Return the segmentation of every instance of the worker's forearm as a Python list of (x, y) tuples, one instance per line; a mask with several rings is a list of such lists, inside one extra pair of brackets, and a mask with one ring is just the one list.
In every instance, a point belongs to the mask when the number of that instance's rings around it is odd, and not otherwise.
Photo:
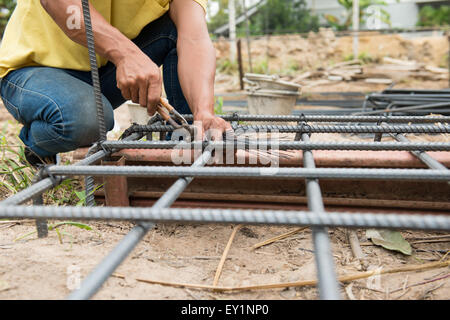
[[(93, 27), (94, 36), (96, 41), (96, 52), (102, 56), (116, 64), (128, 54), (136, 53), (140, 50), (134, 43), (122, 34), (119, 30), (115, 28), (103, 18), (99, 12), (90, 4), (91, 12), (91, 19)], [(42, 6), (69, 38), (82, 45), (87, 46), (86, 39), (84, 21), (82, 13), (81, 0), (41, 0)], [(71, 6), (75, 6), (79, 8), (80, 16), (76, 17), (79, 21), (80, 28), (76, 27), (72, 24), (67, 23), (73, 12), (67, 10)]]
[(215, 50), (210, 39), (206, 38), (195, 39), (179, 37), (177, 44), (178, 58), (178, 70), (181, 87), (195, 118), (199, 118), (203, 115), (210, 115), (214, 114), (214, 84), (216, 60)]

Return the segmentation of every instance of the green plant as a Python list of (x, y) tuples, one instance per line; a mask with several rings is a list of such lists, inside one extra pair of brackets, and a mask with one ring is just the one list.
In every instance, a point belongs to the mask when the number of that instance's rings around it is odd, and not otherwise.
[(238, 63), (235, 61), (231, 61), (230, 59), (226, 58), (227, 59), (223, 59), (217, 62), (217, 69), (219, 73), (227, 74), (229, 75), (233, 75), (237, 73), (238, 71)]
[(223, 114), (223, 106), (224, 102), (223, 101), (223, 97), (220, 96), (220, 97), (215, 98), (214, 110), (215, 114), (219, 115)]
[(3, 34), (4, 31), (7, 23), (16, 5), (16, 1), (14, 0), (0, 0), (0, 34)]
[[(81, 190), (81, 185), (77, 179), (66, 179), (61, 184), (46, 192), (46, 196), (50, 202), (59, 206), (68, 205), (83, 206), (86, 199), (86, 195), (85, 190)], [(92, 194), (103, 186), (105, 184), (100, 184), (93, 189), (91, 194)]]
[[(257, 13), (250, 18), (250, 30), (253, 35), (270, 34), (279, 34), (291, 32), (300, 32), (317, 31), (319, 27), (319, 18), (311, 12), (308, 8), (305, 0), (294, 1), (290, 0), (266, 0), (265, 4), (261, 6)], [(243, 24), (240, 28), (244, 28)]]
[(25, 156), (23, 146), (10, 145), (6, 137), (9, 121), (4, 123), (0, 140), (0, 150), (1, 154), (0, 161), (0, 187), (6, 188), (10, 193), (14, 194), (30, 186), (35, 172), (33, 168), (28, 165)]
[(300, 69), (300, 63), (297, 61), (299, 60), (289, 59), (286, 70), (287, 68), (288, 73), (295, 72), (299, 71)]
[[(295, 1), (289, 0), (265, 0), (259, 7), (257, 11), (249, 19), (250, 35), (277, 34), (292, 32), (307, 32), (312, 30), (317, 31), (319, 27), (319, 18), (308, 9), (305, 0), (299, 0)], [(218, 28), (228, 23), (228, 0), (209, 0), (215, 3), (219, 7), (217, 13), (211, 17), (208, 23), (208, 28), (210, 32), (214, 32)], [(243, 37), (246, 33), (246, 23), (241, 23), (237, 25), (237, 34)], [(239, 16), (243, 14), (242, 0), (235, 1), (236, 15)]]
[[(60, 227), (67, 225), (90, 231), (93, 231), (92, 227), (89, 226), (89, 225), (78, 222), (68, 221), (62, 221), (64, 222), (59, 222), (54, 224), (48, 225), (48, 230), (51, 231), (55, 231), (58, 237), (59, 243), (63, 245), (63, 236), (68, 236), (70, 239), (70, 248), (72, 248), (73, 241), (74, 237), (70, 234), (64, 231), (60, 230)], [(14, 242), (18, 241), (23, 240), (36, 233), (37, 233), (37, 229), (33, 231), (29, 232), (14, 239)], [(101, 237), (101, 235), (97, 232), (97, 236)]]
[[(326, 14), (324, 17), (327, 21), (330, 26), (339, 31), (343, 30), (347, 30), (351, 28), (353, 24), (352, 17), (353, 19), (353, 0), (338, 0), (338, 3), (345, 8), (346, 14), (342, 23), (340, 19), (333, 15)], [(387, 5), (386, 1), (380, 0), (359, 0), (359, 13), (360, 23), (365, 24), (367, 19), (370, 14), (368, 8), (375, 5), (378, 6), (380, 14), (379, 19), (383, 22), (390, 26), (391, 25), (390, 18), (390, 14), (386, 10), (381, 8)]]
[(435, 8), (429, 5), (426, 5), (420, 9), (419, 14), (419, 20), (417, 24), (419, 26), (432, 26), (430, 27), (439, 26), (443, 26), (450, 25), (450, 5), (442, 5), (438, 8)]
[(267, 59), (263, 59), (258, 61), (257, 61), (253, 67), (253, 73), (262, 74), (268, 74), (269, 72), (268, 60)]
[[(367, 64), (368, 63), (374, 62), (374, 60), (370, 54), (366, 52), (362, 52), (358, 55), (358, 59), (362, 62)], [(354, 56), (353, 54), (349, 54), (345, 56), (344, 57), (344, 61), (349, 61), (354, 60)]]
[(449, 68), (449, 53), (447, 53), (442, 57), (441, 62), (439, 65), (439, 67), (444, 68)]

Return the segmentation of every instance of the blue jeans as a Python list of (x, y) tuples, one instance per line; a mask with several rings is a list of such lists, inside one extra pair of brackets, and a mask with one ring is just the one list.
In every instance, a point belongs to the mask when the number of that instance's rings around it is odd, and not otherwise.
[[(0, 94), (5, 106), (15, 119), (23, 124), (19, 137), (32, 150), (41, 157), (53, 156), (58, 153), (71, 151), (79, 147), (88, 146), (99, 139), (99, 132), (96, 114), (96, 108), (90, 72), (79, 71), (47, 67), (27, 67), (10, 72), (6, 77), (0, 79)], [(159, 66), (163, 65), (163, 74), (165, 90), (169, 101), (180, 113), (187, 114), (191, 112), (182, 91), (179, 81), (177, 68), (178, 58), (176, 49), (177, 29), (167, 13), (157, 20), (147, 25), (133, 42)], [(125, 102), (116, 84), (116, 67), (110, 62), (99, 70), (103, 100), (106, 127), (110, 131), (114, 126), (113, 110)]]

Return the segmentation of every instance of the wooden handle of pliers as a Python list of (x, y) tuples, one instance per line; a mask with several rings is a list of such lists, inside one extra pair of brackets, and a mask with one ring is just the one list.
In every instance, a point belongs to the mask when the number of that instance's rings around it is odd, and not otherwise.
[(170, 117), (170, 116), (165, 110), (164, 112), (164, 108), (160, 105), (157, 106), (157, 111), (165, 121), (169, 121)]
[(168, 113), (172, 113), (174, 109), (169, 103), (166, 99), (161, 97), (160, 100), (160, 104), (161, 104), (170, 112)]

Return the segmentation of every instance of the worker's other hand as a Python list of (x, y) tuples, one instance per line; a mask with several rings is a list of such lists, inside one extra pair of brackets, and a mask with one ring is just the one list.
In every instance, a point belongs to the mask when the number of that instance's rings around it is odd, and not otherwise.
[(149, 57), (139, 50), (139, 51), (122, 58), (119, 62), (116, 63), (117, 70), (116, 74), (117, 80), (117, 86), (121, 91), (123, 97), (128, 100), (131, 100), (135, 103), (147, 108), (148, 113), (151, 117), (155, 114), (158, 103), (159, 105), (162, 89), (162, 78), (160, 70), (158, 67)]
[(194, 124), (196, 128), (196, 140), (205, 140), (205, 138), (211, 141), (219, 141), (223, 140), (223, 133), (229, 130), (233, 131), (230, 124), (221, 118), (216, 116), (213, 113), (207, 112), (194, 116)]

